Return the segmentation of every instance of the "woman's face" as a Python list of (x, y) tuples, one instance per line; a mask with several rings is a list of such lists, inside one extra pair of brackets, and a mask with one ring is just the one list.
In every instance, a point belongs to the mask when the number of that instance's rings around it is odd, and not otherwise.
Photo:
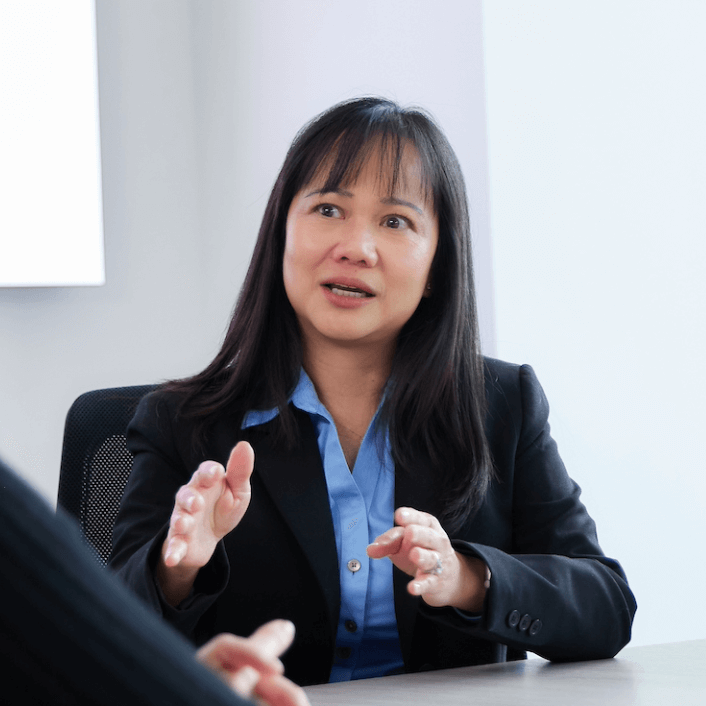
[(393, 346), (402, 328), (415, 311), (422, 297), (429, 294), (429, 275), (438, 240), (438, 220), (423, 192), (417, 158), (413, 150), (407, 149), (403, 161), (397, 190), (391, 198), (385, 179), (380, 180), (379, 155), (373, 154), (355, 182), (342, 187), (336, 192), (322, 193), (325, 174), (307, 185), (295, 196), (288, 211), (283, 268), (285, 290), (297, 316), (306, 346), (332, 342), (347, 346), (354, 345)]

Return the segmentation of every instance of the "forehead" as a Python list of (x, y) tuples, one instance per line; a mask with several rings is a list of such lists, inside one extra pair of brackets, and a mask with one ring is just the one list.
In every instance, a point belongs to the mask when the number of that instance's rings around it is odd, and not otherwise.
[(347, 155), (345, 148), (335, 150), (324, 157), (315, 170), (310, 180), (302, 186), (302, 190), (312, 190), (331, 192), (353, 187), (360, 182), (373, 183), (381, 196), (392, 198), (406, 195), (423, 202), (425, 206), (433, 209), (433, 197), (423, 171), (421, 159), (415, 147), (409, 143), (397, 145), (391, 144), (382, 145), (378, 141), (360, 148), (355, 155)]

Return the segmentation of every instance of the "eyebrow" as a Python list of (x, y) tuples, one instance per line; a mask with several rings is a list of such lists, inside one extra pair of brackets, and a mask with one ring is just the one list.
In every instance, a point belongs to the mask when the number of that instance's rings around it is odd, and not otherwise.
[[(424, 215), (423, 209), (411, 202), (395, 197), (386, 197), (381, 199), (380, 198), (381, 203), (388, 205), (398, 205), (410, 208), (420, 215)], [(347, 198), (351, 198), (355, 195), (351, 192), (343, 189), (336, 189), (330, 190), (319, 189), (306, 194), (306, 198), (316, 195), (323, 195), (329, 193), (337, 194)]]
[(404, 206), (410, 208), (415, 211), (420, 215), (424, 215), (423, 210), (419, 207), (413, 203), (394, 197), (388, 197), (381, 199), (381, 202), (388, 205), (399, 205)]
[(353, 193), (346, 190), (340, 189), (323, 189), (315, 190), (307, 194), (305, 198), (308, 198), (315, 195), (324, 195), (330, 193), (338, 194), (347, 198), (353, 198)]

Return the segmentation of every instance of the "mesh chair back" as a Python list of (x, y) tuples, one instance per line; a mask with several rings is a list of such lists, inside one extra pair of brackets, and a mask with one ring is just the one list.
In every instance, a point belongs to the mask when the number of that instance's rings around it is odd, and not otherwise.
[(126, 429), (141, 398), (154, 389), (156, 385), (139, 386), (103, 389), (82, 394), (72, 405), (67, 415), (64, 435), (58, 495), (58, 505), (78, 520), (86, 543), (95, 550), (99, 561), (106, 565), (111, 552), (112, 531), (124, 489), (132, 468), (132, 458), (126, 446)]

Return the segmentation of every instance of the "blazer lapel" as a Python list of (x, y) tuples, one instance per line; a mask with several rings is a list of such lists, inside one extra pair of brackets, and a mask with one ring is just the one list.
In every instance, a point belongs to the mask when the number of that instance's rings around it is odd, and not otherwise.
[(273, 422), (253, 427), (243, 430), (243, 437), (252, 444), (255, 454), (255, 469), (304, 552), (322, 588), (327, 604), (332, 635), (336, 632), (340, 608), (340, 592), (338, 558), (324, 472), (313, 426), (307, 414), (292, 407), (299, 426), (297, 444), (294, 449), (284, 451), (275, 447), (271, 438)]
[[(395, 508), (402, 507), (410, 507), (433, 515), (438, 517), (437, 490), (433, 482), (433, 476), (428, 472), (428, 468), (423, 468), (421, 465), (409, 470), (396, 469), (395, 484)], [(412, 578), (395, 567), (393, 571), (393, 577), (395, 601), (395, 609), (403, 659), (406, 665), (410, 665), (412, 654), (414, 632), (421, 601), (421, 598), (409, 594), (407, 587)]]

